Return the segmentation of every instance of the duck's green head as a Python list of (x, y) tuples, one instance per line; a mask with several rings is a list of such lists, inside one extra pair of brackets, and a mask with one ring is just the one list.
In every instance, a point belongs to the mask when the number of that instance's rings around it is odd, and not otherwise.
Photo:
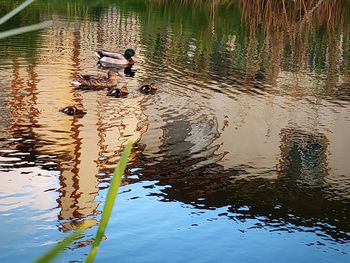
[(125, 52), (124, 57), (127, 59), (131, 59), (131, 57), (135, 55), (135, 51), (132, 49), (127, 49)]

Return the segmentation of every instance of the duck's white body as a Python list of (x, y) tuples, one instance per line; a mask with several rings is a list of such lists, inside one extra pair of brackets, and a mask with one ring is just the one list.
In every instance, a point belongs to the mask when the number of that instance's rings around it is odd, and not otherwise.
[(76, 87), (81, 87), (82, 85), (83, 84), (78, 81), (72, 81), (71, 84)]
[(134, 56), (135, 52), (133, 49), (127, 49), (124, 55), (120, 53), (114, 52), (105, 51), (103, 50), (95, 51), (95, 54), (99, 60), (99, 63), (104, 67), (124, 67), (129, 66), (134, 64), (134, 61), (132, 60), (132, 56)]
[(99, 61), (99, 62), (104, 63), (116, 65), (121, 66), (125, 66), (129, 64), (129, 61), (125, 58), (123, 54), (105, 51), (96, 51), (95, 54), (98, 57)]

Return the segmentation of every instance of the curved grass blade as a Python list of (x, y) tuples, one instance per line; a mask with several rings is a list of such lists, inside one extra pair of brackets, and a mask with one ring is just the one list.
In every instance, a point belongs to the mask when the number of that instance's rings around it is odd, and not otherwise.
[(2, 32), (0, 32), (0, 39), (16, 35), (29, 32), (32, 31), (38, 30), (52, 26), (53, 22), (51, 21), (46, 21), (44, 22), (28, 26), (17, 28), (15, 29)]
[[(113, 176), (109, 190), (107, 194), (106, 202), (103, 210), (102, 217), (100, 223), (94, 242), (87, 258), (85, 262), (93, 262), (95, 257), (98, 250), (99, 245), (102, 239), (110, 217), (114, 203), (116, 197), (121, 183), (121, 178), (124, 173), (131, 151), (131, 149), (133, 142), (130, 140), (125, 148), (119, 161), (114, 171)], [(67, 247), (76, 239), (80, 237), (84, 230), (91, 226), (88, 222), (84, 222), (82, 226), (80, 227), (49, 251), (34, 262), (35, 263), (46, 263), (51, 262), (55, 258)]]
[(130, 155), (133, 142), (130, 140), (126, 146), (116, 168), (115, 168), (107, 196), (103, 211), (101, 220), (91, 249), (84, 263), (92, 263), (94, 260), (99, 247), (99, 245), (102, 239), (110, 217), (114, 204), (115, 199), (117, 195), (121, 182), (122, 175), (123, 175)]
[(2, 17), (0, 19), (0, 25), (4, 23), (11, 18), (21, 11), (33, 2), (35, 0), (28, 0), (24, 2), (13, 10), (8, 13)]
[(62, 241), (54, 247), (49, 251), (43, 255), (33, 263), (46, 263), (50, 262), (55, 258), (57, 257), (59, 253), (60, 253), (67, 247), (76, 239), (81, 236), (81, 235), (83, 232), (87, 227), (84, 223), (81, 227), (76, 230)]

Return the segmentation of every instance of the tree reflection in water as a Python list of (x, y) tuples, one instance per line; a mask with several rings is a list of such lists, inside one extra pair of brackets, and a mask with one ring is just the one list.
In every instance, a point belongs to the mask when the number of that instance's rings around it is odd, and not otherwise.
[[(108, 186), (110, 174), (127, 139), (132, 137), (137, 141), (129, 167), (129, 176), (124, 180), (124, 184), (147, 180), (158, 180), (158, 185), (169, 186), (161, 190), (160, 200), (180, 202), (201, 209), (215, 209), (228, 206), (228, 212), (216, 216), (225, 216), (237, 221), (256, 220), (254, 227), (261, 228), (268, 227), (273, 231), (315, 232), (323, 238), (338, 242), (349, 242), (349, 166), (344, 157), (348, 153), (347, 138), (350, 95), (350, 64), (349, 1), (236, 1), (228, 5), (223, 0), (201, 8), (190, 8), (182, 1), (124, 1), (101, 0), (96, 2), (52, 0), (49, 7), (44, 0), (17, 16), (13, 22), (18, 24), (35, 23), (42, 17), (54, 17), (54, 27), (48, 30), (14, 38), (12, 43), (0, 42), (1, 74), (0, 81), (3, 89), (0, 95), (1, 111), (1, 167), (2, 171), (22, 172), (21, 168), (37, 168), (58, 173), (57, 184), (40, 191), (55, 198), (50, 207), (56, 207), (54, 227), (64, 231), (71, 230), (80, 221), (92, 218), (98, 223), (101, 194)], [(154, 96), (143, 97), (137, 92), (131, 92), (127, 100), (106, 99), (105, 92), (79, 92), (68, 86), (74, 74), (83, 71), (103, 72), (95, 64), (92, 50), (104, 48), (121, 50), (130, 46), (137, 48), (136, 72), (126, 70), (127, 78), (123, 79), (133, 91), (148, 80), (156, 80), (160, 88)], [(58, 114), (58, 108), (73, 103), (87, 107), (88, 114), (79, 120)], [(25, 154), (9, 168), (3, 164), (13, 158), (8, 150), (16, 150)], [(11, 192), (5, 192), (4, 201), (11, 200)], [(36, 186), (37, 180), (32, 180), (30, 186)], [(147, 188), (150, 195), (154, 194), (151, 188)]]

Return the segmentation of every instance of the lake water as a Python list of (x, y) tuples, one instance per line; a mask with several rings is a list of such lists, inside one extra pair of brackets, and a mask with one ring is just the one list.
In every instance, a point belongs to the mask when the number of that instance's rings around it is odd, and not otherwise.
[[(112, 172), (128, 139), (136, 141), (109, 225), (95, 262), (350, 262), (350, 133), (350, 1), (234, 1), (230, 4), (187, 4), (182, 1), (105, 0), (93, 1), (59, 0), (47, 1), (39, 0), (0, 27), (0, 31), (53, 19), (53, 26), (47, 29), (0, 40), (0, 206), (0, 262), (31, 262), (69, 234), (80, 222), (91, 221), (93, 226), (58, 258), (56, 262), (81, 262), (89, 250), (89, 242), (96, 232)], [(129, 47), (136, 49), (134, 76), (120, 76), (120, 85), (128, 85), (130, 93), (127, 98), (109, 98), (105, 91), (85, 91), (74, 89), (70, 83), (77, 72), (106, 74), (107, 70), (97, 65), (93, 50), (102, 49), (122, 52)], [(71, 117), (59, 112), (60, 108), (73, 104), (83, 106), (88, 113), (82, 118)], [(140, 94), (137, 88), (152, 81), (157, 82), (158, 90), (153, 96)], [(1, 0), (0, 15), (16, 7), (17, 1)]]

